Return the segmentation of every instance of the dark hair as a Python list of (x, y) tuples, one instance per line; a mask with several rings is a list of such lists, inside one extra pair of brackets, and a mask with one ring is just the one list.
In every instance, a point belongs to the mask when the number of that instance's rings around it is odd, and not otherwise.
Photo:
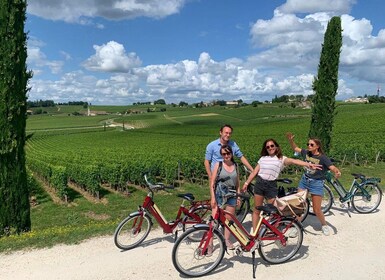
[(324, 154), (322, 146), (321, 140), (317, 138), (309, 138), (309, 140), (311, 140), (315, 142), (315, 143), (318, 147), (318, 151), (320, 154)]
[(229, 153), (231, 153), (232, 157), (231, 158), (232, 162), (234, 162), (235, 164), (233, 153), (233, 151), (230, 145), (224, 144), (226, 145), (222, 145), (220, 149), (221, 156), (222, 154), (222, 150), (224, 150)]
[(268, 156), (269, 154), (266, 148), (266, 144), (271, 141), (272, 142), (273, 142), (276, 147), (275, 154), (277, 157), (281, 159), (283, 155), (281, 149), (279, 145), (274, 139), (270, 138), (270, 139), (265, 140), (262, 146), (261, 152), (260, 155), (263, 156)]
[(233, 130), (232, 126), (228, 124), (225, 124), (221, 126), (220, 131), (221, 133), (225, 127), (227, 127), (231, 129), (232, 132)]

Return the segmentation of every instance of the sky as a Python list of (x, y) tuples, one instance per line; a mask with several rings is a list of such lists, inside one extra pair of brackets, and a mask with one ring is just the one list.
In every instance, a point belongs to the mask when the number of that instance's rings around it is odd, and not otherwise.
[(385, 23), (383, 16), (385, 1), (377, 0), (172, 0), (29, 0), (25, 30), (28, 34), (28, 51), (27, 68), (34, 72), (29, 84), (28, 101), (51, 100), (56, 102), (83, 101), (96, 105), (127, 105), (164, 99), (167, 104), (184, 101), (190, 104), (203, 101), (224, 100), (228, 101), (242, 99), (245, 103), (271, 101), (275, 96), (312, 94), (312, 82), (317, 73), (321, 49), (328, 21), (334, 16), (341, 16), (343, 32), (343, 45), (340, 53), (338, 100), (365, 95), (375, 95), (385, 84)]

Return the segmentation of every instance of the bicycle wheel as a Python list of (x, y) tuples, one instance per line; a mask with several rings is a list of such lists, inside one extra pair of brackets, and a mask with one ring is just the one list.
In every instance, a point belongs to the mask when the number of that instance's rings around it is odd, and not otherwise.
[(279, 237), (269, 229), (264, 232), (260, 240), (260, 245), (258, 251), (262, 259), (269, 263), (274, 264), (279, 264), (287, 261), (293, 257), (297, 252), (302, 245), (303, 237), (303, 233), (302, 228), (296, 220), (290, 219), (285, 218), (276, 222), (272, 225), (285, 235), (286, 243), (284, 246), (279, 239), (274, 240), (274, 237)]
[[(211, 214), (211, 207), (208, 205), (202, 205), (192, 210), (191, 209), (191, 213), (197, 214), (201, 219), (202, 220), (198, 221), (192, 217), (190, 216), (185, 216), (182, 221), (183, 227), (182, 229), (184, 232), (191, 228), (194, 225), (200, 223), (207, 223)], [(190, 235), (190, 238), (195, 241), (199, 241), (200, 240), (198, 235), (196, 238), (192, 235)]]
[(357, 212), (362, 213), (369, 213), (373, 211), (378, 207), (381, 202), (382, 196), (382, 192), (380, 188), (376, 185), (371, 183), (367, 183), (361, 188), (356, 188), (356, 189), (351, 200), (352, 204), (352, 206)]
[[(172, 261), (175, 268), (183, 275), (191, 277), (197, 277), (205, 275), (214, 270), (220, 263), (224, 255), (225, 249), (225, 244), (223, 236), (216, 230), (213, 231), (213, 243), (211, 252), (202, 252), (205, 241), (210, 228), (207, 226), (203, 228), (201, 227), (191, 228), (180, 236), (175, 243), (172, 252)], [(199, 241), (192, 241), (191, 235), (200, 237)]]
[(250, 203), (249, 198), (245, 198), (241, 197), (241, 201), (240, 204), (236, 206), (236, 208), (235, 213), (238, 220), (238, 221), (243, 222), (247, 215), (250, 211)]
[[(321, 209), (324, 214), (330, 211), (331, 208), (333, 203), (333, 194), (329, 186), (324, 183), (323, 188), (324, 186), (324, 193), (321, 205)], [(312, 201), (310, 197), (309, 202), (309, 214), (311, 215), (315, 215), (315, 214), (312, 207)]]
[(117, 247), (123, 250), (128, 250), (134, 248), (144, 241), (148, 235), (151, 229), (152, 223), (150, 218), (146, 215), (142, 216), (140, 213), (136, 213), (129, 216), (120, 223), (116, 229), (114, 235), (114, 242)]

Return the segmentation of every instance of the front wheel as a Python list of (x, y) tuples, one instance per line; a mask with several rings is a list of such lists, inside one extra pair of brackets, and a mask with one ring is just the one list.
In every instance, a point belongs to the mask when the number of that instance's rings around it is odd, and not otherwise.
[(136, 213), (129, 216), (120, 223), (116, 229), (114, 235), (114, 242), (117, 247), (123, 250), (128, 250), (134, 248), (144, 241), (148, 235), (151, 229), (152, 224), (150, 218), (146, 215), (141, 215), (140, 213)]
[[(330, 211), (331, 208), (333, 203), (333, 194), (329, 186), (328, 186), (324, 183), (323, 187), (324, 193), (321, 204), (321, 210), (324, 214)], [(311, 215), (315, 215), (312, 205), (312, 201), (310, 197), (309, 202), (309, 214)]]
[[(196, 227), (190, 229), (181, 235), (179, 239), (175, 242), (172, 252), (172, 261), (175, 268), (182, 274), (189, 277), (197, 277), (205, 275), (214, 270), (220, 263), (223, 258), (225, 250), (225, 244), (224, 239), (221, 233), (215, 229), (213, 232), (212, 241), (207, 249), (203, 249), (207, 242), (207, 235), (210, 231), (208, 226), (203, 228)], [(199, 241), (193, 241), (198, 237), (199, 237)]]
[(372, 183), (368, 183), (363, 186), (355, 190), (351, 201), (352, 202), (352, 206), (357, 212), (362, 213), (369, 213), (373, 211), (378, 207), (381, 202), (382, 196), (382, 192), (380, 188), (376, 185)]
[(296, 220), (292, 219), (283, 219), (271, 224), (275, 227), (283, 234), (285, 239), (285, 243), (282, 243), (278, 236), (268, 228), (261, 237), (260, 241), (260, 245), (258, 249), (259, 255), (267, 262), (273, 264), (278, 264), (283, 263), (287, 261), (293, 257), (298, 251), (302, 244), (303, 238), (303, 231), (301, 226)]

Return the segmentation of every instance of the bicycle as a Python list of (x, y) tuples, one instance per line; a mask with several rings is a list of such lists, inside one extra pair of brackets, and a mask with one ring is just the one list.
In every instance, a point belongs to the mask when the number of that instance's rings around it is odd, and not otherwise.
[[(284, 217), (280, 215), (277, 208), (270, 204), (257, 207), (260, 211), (260, 219), (254, 232), (250, 234), (236, 218), (236, 217), (219, 206), (216, 212), (208, 224), (197, 224), (187, 231), (183, 233), (175, 243), (172, 252), (172, 258), (173, 264), (177, 271), (186, 276), (193, 277), (197, 277), (205, 275), (217, 268), (224, 256), (224, 254), (227, 249), (224, 237), (222, 231), (218, 230), (219, 225), (229, 230), (231, 234), (239, 243), (235, 250), (236, 255), (241, 255), (245, 252), (252, 252), (253, 274), (253, 278), (255, 278), (255, 250), (257, 250), (262, 259), (271, 264), (279, 264), (290, 260), (298, 251), (302, 244), (303, 238), (303, 227), (294, 217)], [(230, 220), (226, 218), (225, 214), (231, 216)], [(232, 196), (241, 196), (243, 195), (229, 194)], [(195, 242), (189, 237), (194, 236)]]
[[(177, 194), (177, 197), (182, 198), (182, 203), (179, 207), (175, 220), (167, 222), (160, 210), (154, 202), (154, 191), (170, 189), (174, 189), (174, 186), (166, 186), (162, 183), (153, 184), (149, 182), (146, 175), (144, 175), (145, 185), (149, 191), (141, 206), (139, 206), (137, 211), (128, 215), (117, 227), (114, 233), (114, 242), (117, 247), (123, 250), (133, 249), (143, 242), (147, 237), (152, 227), (153, 223), (151, 217), (155, 218), (165, 234), (175, 233), (175, 240), (177, 239), (178, 231), (177, 227), (185, 231), (194, 224), (199, 223), (204, 223), (210, 215), (211, 209), (210, 200), (195, 201), (194, 195), (190, 193)], [(185, 207), (185, 201), (190, 202), (190, 207)]]
[[(346, 189), (338, 179), (329, 171), (326, 174), (326, 179), (324, 183), (324, 195), (321, 206), (321, 209), (324, 214), (330, 210), (335, 200), (333, 193), (331, 189), (332, 188), (336, 191), (339, 200), (341, 204), (341, 208), (344, 208), (346, 202), (348, 205), (348, 211), (350, 207), (350, 203), (355, 211), (359, 213), (370, 213), (377, 209), (381, 202), (382, 198), (382, 189), (377, 185), (381, 182), (381, 178), (367, 178), (364, 174), (354, 173), (350, 174), (354, 177), (351, 185), (349, 189)], [(309, 208), (309, 212), (311, 215), (315, 215), (310, 202)]]

